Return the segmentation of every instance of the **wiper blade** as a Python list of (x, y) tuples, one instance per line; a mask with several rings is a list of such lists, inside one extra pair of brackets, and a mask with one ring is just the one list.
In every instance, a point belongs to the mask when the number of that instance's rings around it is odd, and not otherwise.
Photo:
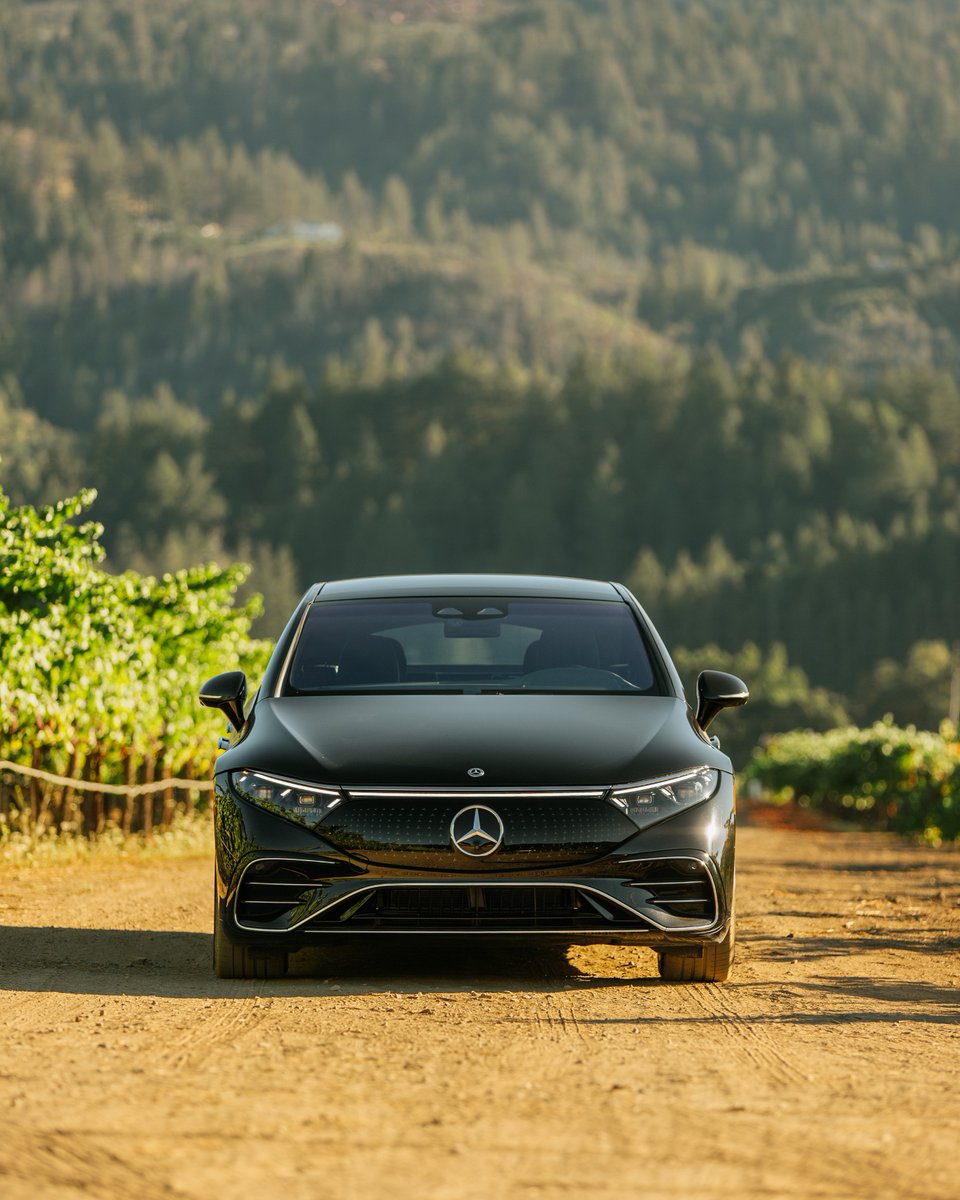
[(431, 694), (462, 694), (466, 690), (461, 686), (451, 687), (430, 684), (412, 685), (397, 684), (383, 685), (357, 685), (331, 686), (310, 690), (300, 689), (292, 690), (290, 694), (304, 696), (341, 695), (358, 695)]
[(601, 695), (605, 696), (618, 695), (630, 695), (647, 694), (634, 687), (629, 688), (607, 689), (589, 688), (523, 687), (521, 688), (507, 688), (483, 689), (483, 694), (516, 695)]

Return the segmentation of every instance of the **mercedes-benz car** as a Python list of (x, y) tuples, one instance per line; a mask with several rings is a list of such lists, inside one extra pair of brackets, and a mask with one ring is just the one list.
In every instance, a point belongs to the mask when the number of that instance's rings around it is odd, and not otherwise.
[(411, 937), (549, 939), (575, 943), (637, 944), (654, 948), (663, 979), (713, 982), (727, 978), (734, 952), (734, 778), (730, 761), (707, 730), (719, 711), (747, 700), (747, 686), (729, 673), (703, 670), (691, 708), (666, 647), (634, 596), (618, 583), (555, 577), (479, 574), (381, 577), (317, 583), (307, 591), (283, 631), (250, 706), (243, 672), (227, 670), (204, 685), (199, 702), (225, 712), (233, 732), (216, 768), (214, 966), (220, 978), (269, 978), (284, 974), (290, 952), (344, 938)]

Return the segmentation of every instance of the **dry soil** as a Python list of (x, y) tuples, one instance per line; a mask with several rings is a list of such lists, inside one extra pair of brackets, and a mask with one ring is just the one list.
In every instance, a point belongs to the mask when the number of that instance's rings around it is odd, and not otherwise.
[(276, 983), (218, 982), (210, 972), (210, 863), (201, 861), (0, 870), (0, 1194), (7, 1200), (42, 1197), (214, 1197), (301, 1200), (509, 1197), (909, 1197), (957, 1200), (960, 1190), (960, 854), (910, 846), (884, 836), (752, 829), (740, 834), (740, 940), (734, 976), (727, 985), (660, 984), (652, 952), (618, 948), (536, 949), (526, 946), (428, 943), (297, 956), (292, 977)]

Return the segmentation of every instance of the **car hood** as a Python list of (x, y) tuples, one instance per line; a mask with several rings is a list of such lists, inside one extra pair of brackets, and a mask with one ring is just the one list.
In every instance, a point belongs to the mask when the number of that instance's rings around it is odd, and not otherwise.
[(704, 763), (730, 771), (730, 760), (697, 733), (686, 704), (678, 698), (621, 695), (525, 695), (340, 695), (259, 699), (241, 739), (219, 759), (217, 770), (260, 769), (295, 778), (351, 785), (470, 787), (469, 768), (483, 769), (479, 787), (590, 785), (622, 783), (665, 775)]

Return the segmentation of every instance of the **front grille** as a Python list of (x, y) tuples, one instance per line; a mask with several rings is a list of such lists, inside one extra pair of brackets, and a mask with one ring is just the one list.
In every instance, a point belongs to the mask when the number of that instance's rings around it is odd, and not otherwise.
[(654, 862), (647, 865), (635, 864), (638, 878), (630, 884), (641, 892), (644, 907), (653, 906), (672, 916), (707, 923), (713, 922), (717, 915), (717, 905), (715, 892), (708, 869), (703, 863), (695, 859), (676, 859)]
[[(584, 862), (600, 857), (636, 834), (637, 828), (620, 809), (604, 800), (605, 788), (557, 789), (432, 789), (350, 788), (346, 802), (336, 807), (317, 829), (326, 841), (345, 853), (361, 853), (371, 861), (386, 865), (474, 872), (532, 865), (555, 865)], [(450, 827), (455, 814), (473, 804), (492, 807), (504, 823), (503, 845), (488, 859), (469, 858), (451, 846)]]
[(639, 929), (648, 927), (642, 920), (603, 896), (575, 886), (438, 886), (381, 887), (325, 911), (310, 927), (317, 929), (334, 925), (341, 929), (426, 931), (463, 930), (483, 931), (536, 930), (574, 931), (607, 928)]

